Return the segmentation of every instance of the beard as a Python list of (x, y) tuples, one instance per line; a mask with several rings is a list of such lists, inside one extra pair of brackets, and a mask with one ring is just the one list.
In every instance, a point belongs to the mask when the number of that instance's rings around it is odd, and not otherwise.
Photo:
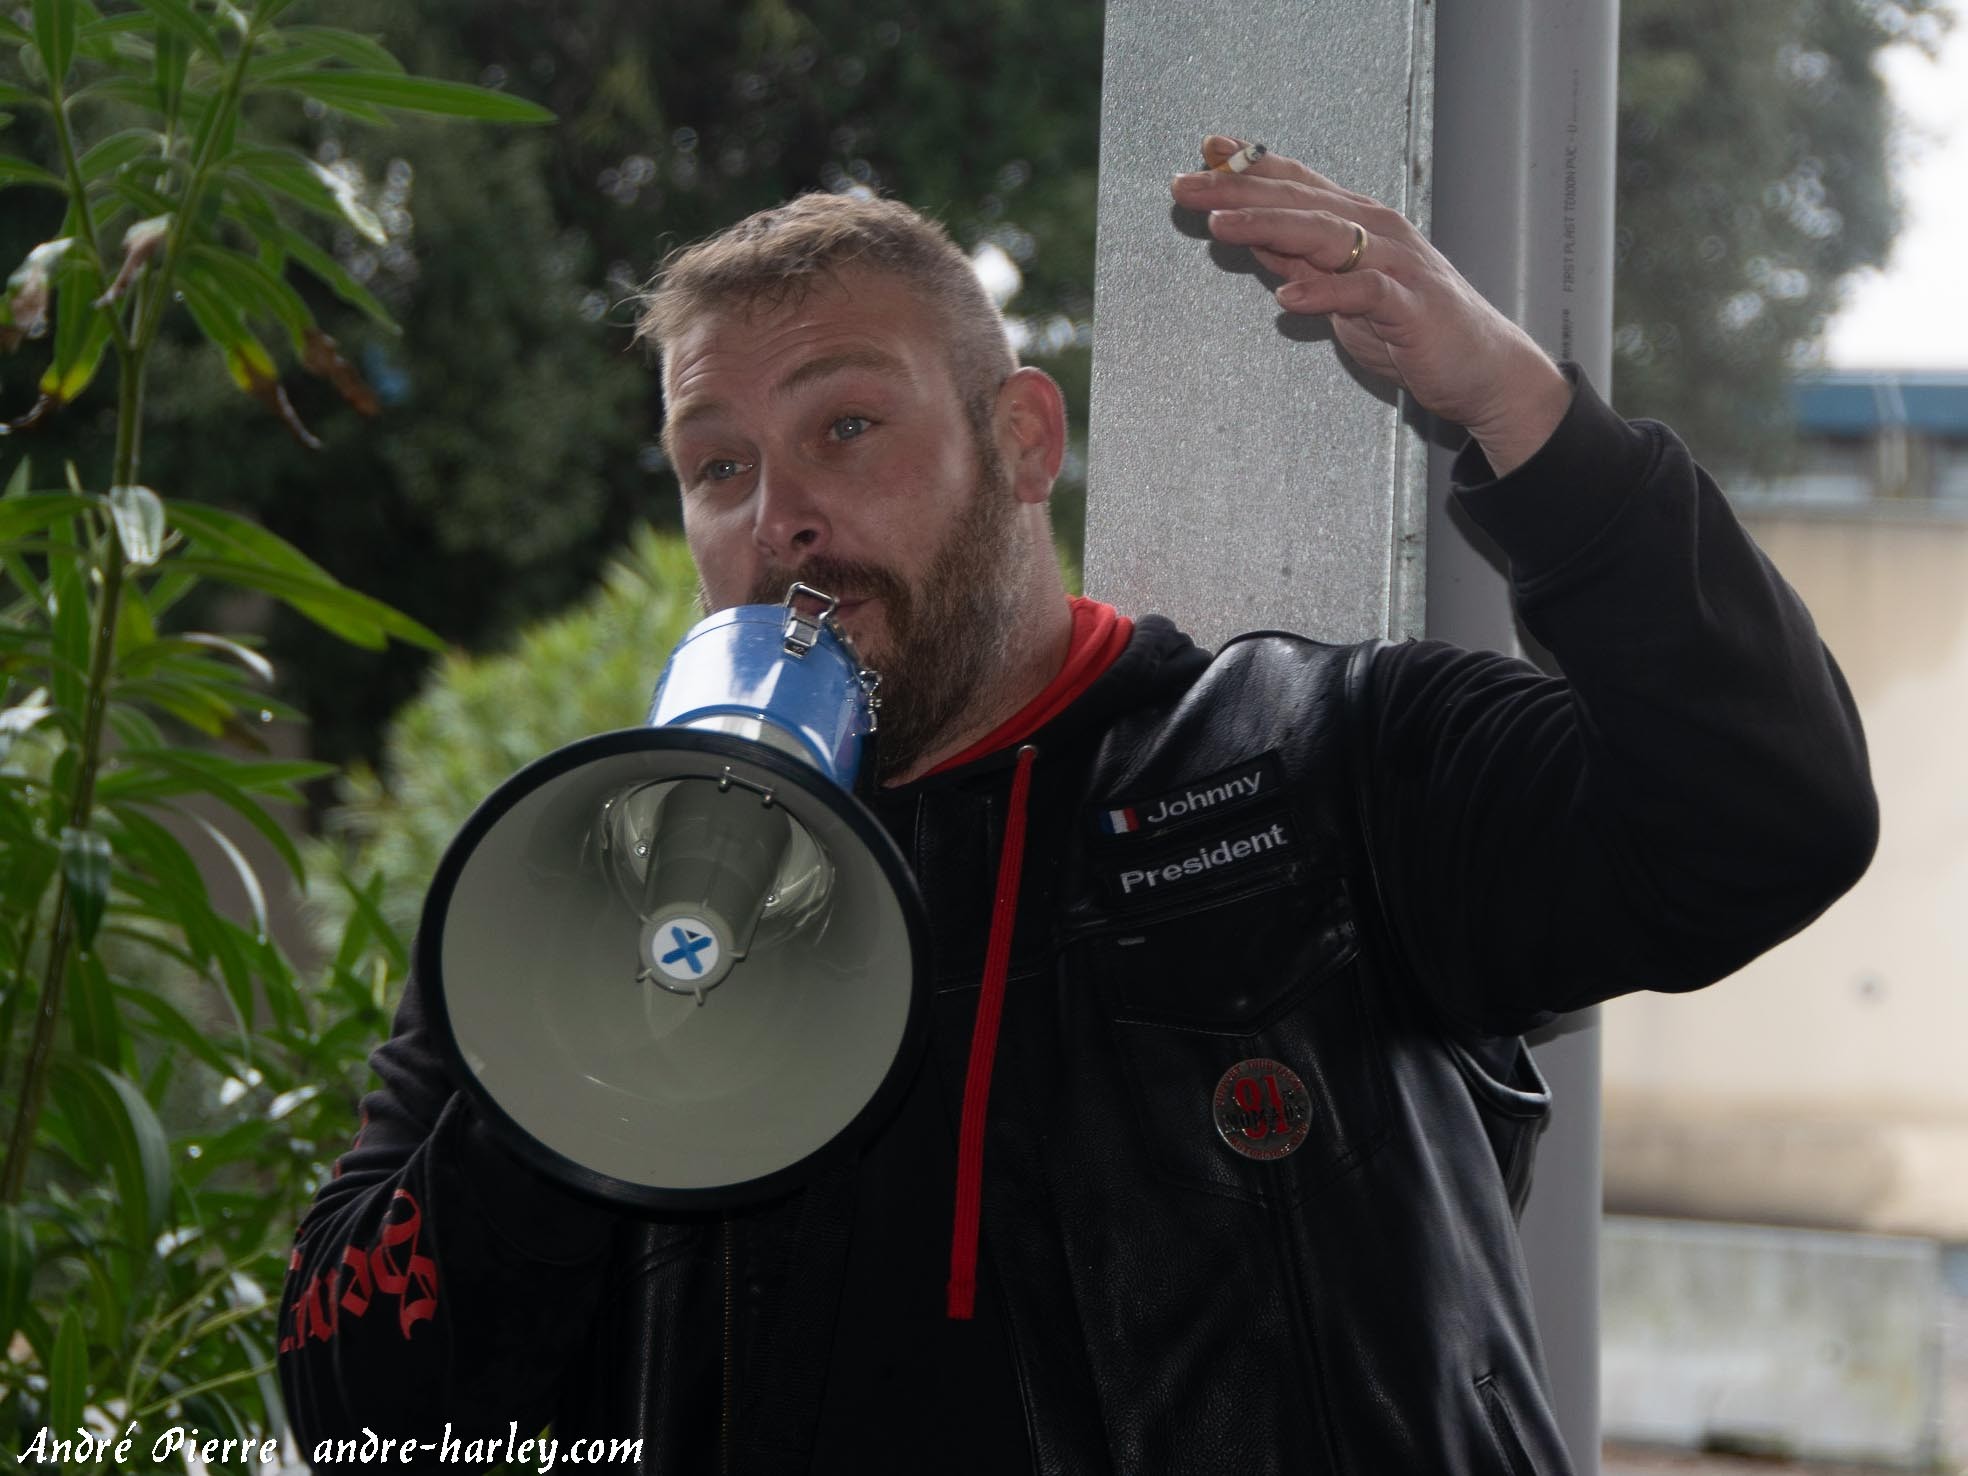
[(820, 556), (802, 561), (795, 569), (768, 568), (759, 574), (747, 596), (750, 603), (781, 603), (795, 579), (842, 600), (880, 599), (884, 621), (882, 634), (855, 641), (862, 664), (882, 673), (875, 777), (885, 781), (907, 772), (959, 729), (990, 682), (1002, 672), (1009, 658), (1017, 600), (1011, 587), (1013, 502), (1009, 474), (994, 444), (979, 437), (977, 481), (968, 504), (933, 555), (921, 579), (913, 585), (885, 564)]

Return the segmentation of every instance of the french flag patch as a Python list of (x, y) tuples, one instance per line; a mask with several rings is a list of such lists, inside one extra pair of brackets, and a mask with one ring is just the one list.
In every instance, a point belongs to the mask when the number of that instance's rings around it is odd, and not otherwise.
[(1101, 828), (1105, 834), (1116, 835), (1132, 833), (1138, 829), (1140, 823), (1135, 810), (1130, 807), (1103, 811), (1101, 819)]

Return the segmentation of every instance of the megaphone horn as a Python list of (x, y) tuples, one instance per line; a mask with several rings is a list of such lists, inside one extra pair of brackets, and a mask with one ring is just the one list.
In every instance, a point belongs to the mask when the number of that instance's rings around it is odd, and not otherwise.
[(529, 764), (482, 802), (444, 854), (426, 899), (415, 958), (436, 1038), (463, 1089), (523, 1158), (561, 1182), (616, 1204), (653, 1210), (714, 1209), (754, 1202), (796, 1186), (867, 1141), (899, 1099), (923, 1049), (928, 999), (928, 933), (921, 902), (900, 851), (851, 791), (875, 728), (879, 676), (862, 668), (826, 594), (795, 583), (783, 605), (739, 605), (698, 622), (669, 657), (644, 726), (582, 739)]

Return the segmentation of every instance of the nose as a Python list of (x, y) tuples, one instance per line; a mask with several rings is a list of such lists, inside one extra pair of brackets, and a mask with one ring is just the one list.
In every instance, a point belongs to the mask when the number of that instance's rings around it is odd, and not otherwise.
[(787, 567), (824, 551), (831, 531), (825, 513), (808, 482), (783, 465), (775, 469), (761, 468), (756, 497), (754, 540), (763, 555)]

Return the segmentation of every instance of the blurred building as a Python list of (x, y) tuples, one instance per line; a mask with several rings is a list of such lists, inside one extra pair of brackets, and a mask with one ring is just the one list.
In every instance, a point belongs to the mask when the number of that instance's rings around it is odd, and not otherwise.
[(1879, 850), (1867, 877), (1809, 929), (1719, 985), (1689, 997), (1642, 994), (1607, 1006), (1605, 1021), (1605, 1174), (1609, 1210), (1895, 1232), (1968, 1242), (1968, 371), (1949, 373), (1828, 372), (1801, 382), (1795, 393), (1803, 455), (1791, 476), (1728, 490), (1757, 541), (1804, 598), (1854, 691), (1866, 728), (1883, 817)]
[(1613, 1438), (1867, 1462), (1901, 1470), (1968, 1455), (1968, 372), (1825, 372), (1796, 385), (1801, 457), (1786, 477), (1726, 489), (1759, 544), (1804, 598), (1853, 689), (1866, 729), (1883, 820), (1878, 855), (1865, 879), (1805, 931), (1715, 987), (1687, 996), (1640, 994), (1604, 1006), (1603, 1402), (1606, 1430)]

